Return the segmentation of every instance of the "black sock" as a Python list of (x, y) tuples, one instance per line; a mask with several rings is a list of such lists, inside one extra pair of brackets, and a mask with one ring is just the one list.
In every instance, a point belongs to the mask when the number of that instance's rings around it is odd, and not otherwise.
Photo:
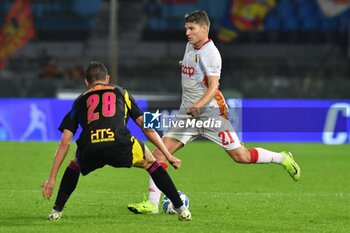
[(160, 164), (156, 161), (157, 162), (153, 163), (151, 167), (147, 170), (151, 176), (157, 187), (170, 199), (173, 204), (175, 208), (180, 208), (183, 204), (180, 198), (177, 190), (169, 175)]
[(72, 192), (73, 192), (77, 185), (80, 173), (79, 172), (74, 166), (74, 164), (72, 168), (72, 162), (66, 169), (62, 178), (60, 186), (57, 197), (55, 202), (54, 209), (57, 211), (62, 211), (66, 203)]

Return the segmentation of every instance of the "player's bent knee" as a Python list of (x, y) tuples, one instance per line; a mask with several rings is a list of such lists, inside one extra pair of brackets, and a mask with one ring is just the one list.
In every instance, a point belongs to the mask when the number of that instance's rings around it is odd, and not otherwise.
[(158, 162), (165, 162), (167, 161), (165, 157), (162, 152), (158, 149), (154, 149), (156, 150), (153, 152), (153, 155)]
[(149, 160), (143, 159), (145, 160), (142, 160), (133, 164), (134, 167), (141, 168), (146, 170), (150, 168), (151, 166), (156, 160)]
[(152, 156), (148, 156), (150, 157), (146, 157), (144, 161), (144, 167), (142, 167), (146, 170), (148, 170), (157, 160)]
[(153, 156), (151, 157), (149, 157), (145, 159), (145, 163), (149, 164), (153, 164), (156, 160)]

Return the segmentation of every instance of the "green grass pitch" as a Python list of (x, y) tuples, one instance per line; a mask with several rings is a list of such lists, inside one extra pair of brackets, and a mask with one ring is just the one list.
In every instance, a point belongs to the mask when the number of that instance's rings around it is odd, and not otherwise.
[(10, 142), (0, 142), (0, 232), (57, 232), (61, 233), (72, 232), (211, 232), (350, 232), (350, 145), (330, 146), (315, 144), (248, 144), (247, 147), (260, 146), (277, 151), (287, 149), (293, 152), (296, 159), (302, 169), (302, 177), (299, 183), (294, 182), (282, 167), (274, 164), (264, 165), (243, 165), (232, 162), (222, 149), (210, 142), (195, 142), (182, 149), (176, 154), (183, 162), (182, 168), (177, 171), (170, 167), (169, 171), (177, 187), (188, 195), (193, 219), (189, 222), (178, 222), (177, 217), (162, 213), (157, 215), (135, 215), (126, 209), (127, 203), (141, 201), (148, 188), (148, 174), (140, 169), (116, 169), (108, 167), (98, 170), (85, 177), (81, 177), (77, 188), (67, 204), (60, 222), (49, 222), (46, 218), (52, 207), (63, 171), (73, 155), (76, 146), (72, 146), (58, 177), (53, 199), (49, 201), (42, 199), (40, 185), (48, 176), (57, 142), (44, 143), (32, 142), (28, 143)]

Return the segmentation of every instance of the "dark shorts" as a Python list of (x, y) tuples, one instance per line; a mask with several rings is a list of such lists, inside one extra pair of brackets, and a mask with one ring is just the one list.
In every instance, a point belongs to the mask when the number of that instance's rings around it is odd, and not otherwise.
[(78, 148), (76, 153), (79, 167), (82, 175), (86, 175), (91, 172), (97, 169), (104, 167), (105, 165), (109, 165), (116, 168), (121, 167), (130, 167), (134, 164), (144, 159), (144, 146), (143, 142), (133, 137), (131, 137), (132, 143), (127, 145), (116, 145), (103, 148), (93, 152), (81, 152)]

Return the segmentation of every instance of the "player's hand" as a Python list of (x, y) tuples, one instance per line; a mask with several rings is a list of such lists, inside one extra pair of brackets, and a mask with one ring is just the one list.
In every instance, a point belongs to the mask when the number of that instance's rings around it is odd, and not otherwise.
[(55, 183), (55, 181), (53, 180), (46, 180), (41, 187), (42, 187), (42, 194), (44, 198), (50, 199), (52, 195), (54, 189)]
[(181, 160), (174, 156), (172, 156), (172, 157), (169, 161), (170, 164), (176, 169), (180, 168), (181, 166), (181, 162), (182, 164)]
[(194, 105), (187, 111), (187, 113), (185, 114), (190, 115), (193, 117), (198, 117), (200, 112), (200, 108)]

